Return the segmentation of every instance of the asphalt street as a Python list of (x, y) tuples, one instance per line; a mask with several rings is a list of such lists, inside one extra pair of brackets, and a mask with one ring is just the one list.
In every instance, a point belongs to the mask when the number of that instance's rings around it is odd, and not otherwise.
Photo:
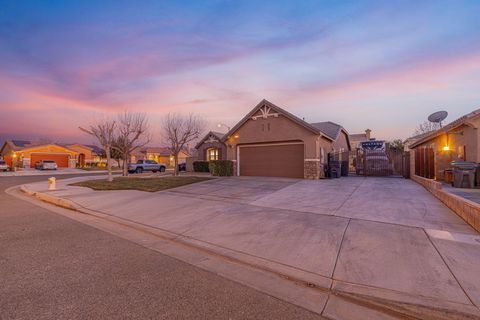
[[(297, 319), (322, 319), (318, 315), (255, 290), (120, 238), (67, 218), (8, 195), (3, 191), (8, 187), (34, 181), (46, 180), (45, 176), (31, 177), (0, 177), (0, 319)], [(57, 177), (63, 179), (74, 177), (74, 174)]]

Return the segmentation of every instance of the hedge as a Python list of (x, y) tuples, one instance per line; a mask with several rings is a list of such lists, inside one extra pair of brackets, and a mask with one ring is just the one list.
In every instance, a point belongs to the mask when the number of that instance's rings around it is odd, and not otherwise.
[(193, 165), (194, 172), (209, 172), (209, 162), (207, 161), (195, 161), (194, 160)]
[(233, 162), (229, 160), (214, 160), (209, 162), (209, 169), (212, 175), (215, 176), (232, 176), (233, 174)]

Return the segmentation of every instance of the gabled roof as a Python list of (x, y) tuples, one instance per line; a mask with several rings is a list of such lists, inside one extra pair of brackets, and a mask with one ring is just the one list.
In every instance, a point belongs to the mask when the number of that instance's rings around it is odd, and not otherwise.
[(347, 144), (350, 149), (350, 137), (347, 131), (340, 125), (330, 121), (328, 121), (324, 122), (312, 123), (311, 125), (315, 127), (329, 136), (334, 140), (337, 140), (341, 132), (345, 134), (347, 142)]
[(8, 140), (14, 145), (12, 146), (19, 147), (26, 147), (24, 146), (28, 145), (32, 144), (32, 142), (27, 140)]
[(40, 144), (37, 144), (27, 145), (19, 150), (23, 151), (36, 148), (48, 146), (54, 146), (62, 148), (69, 151), (73, 153), (78, 153), (78, 152), (67, 147), (63, 145), (55, 143), (44, 143)]
[(352, 140), (356, 140), (365, 139), (367, 138), (367, 134), (365, 133), (360, 133), (358, 134), (351, 134), (349, 135)]
[(444, 134), (449, 131), (457, 128), (462, 125), (467, 124), (469, 120), (476, 118), (480, 115), (480, 109), (477, 109), (455, 120), (443, 127), (437, 130), (435, 130), (424, 135), (419, 137), (414, 143), (409, 146), (409, 148), (413, 148), (419, 145), (435, 138), (439, 136)]
[(223, 142), (223, 139), (225, 135), (224, 133), (212, 131), (210, 131), (196, 144), (195, 149), (197, 149), (211, 136), (213, 136), (219, 140), (219, 142)]
[(265, 106), (269, 107), (278, 113), (281, 114), (290, 120), (294, 122), (308, 130), (316, 134), (321, 135), (327, 139), (333, 141), (331, 137), (322, 131), (318, 129), (312, 125), (292, 114), (281, 108), (277, 106), (265, 99), (264, 99), (258, 104), (224, 136), (222, 140), (225, 141), (237, 130), (246, 122), (259, 111), (261, 107)]
[(145, 147), (142, 151), (142, 152), (147, 153), (158, 153), (159, 155), (166, 156), (170, 156), (171, 154), (171, 152), (169, 148), (165, 147)]
[[(30, 146), (37, 145), (41, 145), (42, 143), (42, 142), (34, 142), (27, 140), (6, 140), (1, 149), (0, 149), (2, 152), (6, 145), (7, 145), (14, 151), (18, 151)], [(43, 144), (45, 144), (45, 142), (44, 141)]]
[(100, 147), (95, 145), (85, 145), (85, 146), (90, 148), (92, 151), (94, 153), (98, 155), (104, 154), (102, 153), (104, 152), (103, 148)]
[(312, 127), (313, 126), (335, 140), (338, 136), (342, 129), (342, 126), (339, 125), (330, 121), (325, 122), (311, 123)]

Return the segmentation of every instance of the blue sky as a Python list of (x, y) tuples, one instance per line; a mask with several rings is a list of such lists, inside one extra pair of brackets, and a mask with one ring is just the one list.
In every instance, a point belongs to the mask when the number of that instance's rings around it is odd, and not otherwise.
[(213, 127), (219, 121), (232, 125), (264, 98), (311, 122), (331, 120), (340, 123), (352, 134), (370, 128), (378, 139), (406, 138), (431, 112), (441, 109), (449, 111), (451, 120), (480, 107), (480, 1), (169, 1), (0, 1), (2, 9), (0, 13), (0, 133), (1, 137), (46, 138), (62, 141), (83, 141), (84, 137), (77, 129), (102, 113), (129, 110), (148, 112), (157, 142), (161, 116), (173, 111), (201, 113)]

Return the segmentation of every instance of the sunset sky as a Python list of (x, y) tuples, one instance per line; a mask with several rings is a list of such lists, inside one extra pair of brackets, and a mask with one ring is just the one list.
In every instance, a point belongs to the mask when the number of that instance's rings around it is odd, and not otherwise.
[(159, 130), (161, 117), (171, 111), (201, 113), (215, 130), (217, 121), (232, 126), (262, 99), (266, 99), (311, 122), (331, 120), (342, 125), (352, 134), (371, 128), (375, 137), (382, 139), (406, 138), (431, 112), (447, 109), (449, 121), (480, 107), (480, 1), (189, 1), (0, 1), (0, 138), (49, 139), (61, 142), (91, 142), (77, 129), (105, 112), (131, 110), (148, 112), (155, 144), (160, 141)]

